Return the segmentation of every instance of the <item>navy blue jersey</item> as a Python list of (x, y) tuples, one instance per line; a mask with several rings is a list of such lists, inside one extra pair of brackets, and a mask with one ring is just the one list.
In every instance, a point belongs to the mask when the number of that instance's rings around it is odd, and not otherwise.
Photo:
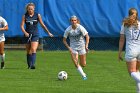
[(29, 34), (38, 34), (38, 30), (37, 26), (38, 22), (38, 13), (35, 12), (33, 16), (32, 17), (28, 15), (30, 14), (26, 13), (25, 15), (25, 18), (26, 30)]

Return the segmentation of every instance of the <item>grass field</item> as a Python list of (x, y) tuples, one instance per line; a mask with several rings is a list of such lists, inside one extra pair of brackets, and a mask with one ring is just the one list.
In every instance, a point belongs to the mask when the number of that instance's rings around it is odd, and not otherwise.
[[(26, 60), (26, 56), (25, 58), (26, 53), (25, 51), (21, 51), (15, 50), (17, 51), (6, 50), (6, 65), (5, 69), (1, 69), (0, 72), (0, 93), (135, 93), (135, 81), (131, 79), (127, 72), (125, 62), (118, 62), (117, 59), (117, 51), (90, 51), (88, 55), (87, 56), (87, 65), (84, 69), (84, 70), (87, 74), (88, 78), (86, 81), (82, 80), (81, 76), (79, 74), (71, 61), (70, 56), (68, 51), (52, 51), (54, 52), (46, 51), (39, 51), (37, 52), (37, 56), (36, 69), (34, 70), (27, 69)], [(65, 70), (68, 74), (68, 79), (65, 81), (61, 81), (57, 79), (57, 75), (59, 71), (64, 70)]]

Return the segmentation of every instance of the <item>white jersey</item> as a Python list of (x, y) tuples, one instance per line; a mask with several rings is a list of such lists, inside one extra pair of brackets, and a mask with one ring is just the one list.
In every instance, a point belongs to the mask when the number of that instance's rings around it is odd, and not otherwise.
[(73, 27), (70, 25), (65, 31), (64, 36), (65, 38), (69, 37), (70, 41), (70, 47), (75, 50), (80, 50), (85, 49), (85, 39), (84, 38), (87, 33), (88, 33), (84, 27), (79, 24), (77, 24), (77, 28), (75, 30), (71, 28)]
[(140, 22), (138, 22), (138, 27), (134, 26), (129, 27), (125, 27), (122, 25), (120, 34), (125, 34), (126, 40), (126, 53), (132, 54), (133, 56), (133, 53), (138, 53), (139, 52), (140, 54)]
[[(0, 28), (2, 28), (6, 26), (7, 25), (8, 25), (6, 21), (3, 17), (0, 16)], [(5, 31), (0, 31), (0, 42), (3, 41), (5, 41), (4, 32)]]

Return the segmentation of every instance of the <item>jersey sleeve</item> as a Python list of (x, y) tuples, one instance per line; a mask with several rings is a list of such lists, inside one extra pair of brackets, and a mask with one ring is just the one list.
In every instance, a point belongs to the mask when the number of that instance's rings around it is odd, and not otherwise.
[(63, 37), (67, 38), (69, 33), (69, 26), (65, 31)]
[(3, 27), (7, 26), (8, 25), (7, 21), (3, 18), (2, 19), (2, 23)]
[(120, 34), (124, 34), (124, 33), (125, 29), (124, 31), (125, 28), (123, 24), (121, 27), (121, 29)]
[(80, 26), (80, 29), (84, 37), (87, 33), (88, 33), (86, 29), (82, 26)]

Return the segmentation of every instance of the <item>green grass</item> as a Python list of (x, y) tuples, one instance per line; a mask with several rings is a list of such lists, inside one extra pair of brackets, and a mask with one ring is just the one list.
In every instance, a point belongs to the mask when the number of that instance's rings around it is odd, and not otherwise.
[[(90, 52), (87, 56), (87, 65), (84, 69), (88, 77), (87, 81), (83, 81), (81, 77), (75, 68), (73, 63), (71, 61), (70, 57), (69, 52), (65, 51), (52, 51), (54, 52), (44, 51), (45, 52), (38, 51), (37, 54), (36, 69), (34, 70), (27, 69), (26, 60), (26, 52), (24, 51), (14, 51), (6, 50), (6, 68), (2, 70), (0, 70), (0, 93), (135, 93), (135, 83), (134, 81), (128, 74), (125, 62), (118, 62), (117, 59), (117, 55), (118, 55), (116, 51), (90, 51)], [(65, 81), (61, 81), (57, 79), (57, 75), (59, 71), (64, 70), (65, 70), (68, 74), (68, 79)]]

